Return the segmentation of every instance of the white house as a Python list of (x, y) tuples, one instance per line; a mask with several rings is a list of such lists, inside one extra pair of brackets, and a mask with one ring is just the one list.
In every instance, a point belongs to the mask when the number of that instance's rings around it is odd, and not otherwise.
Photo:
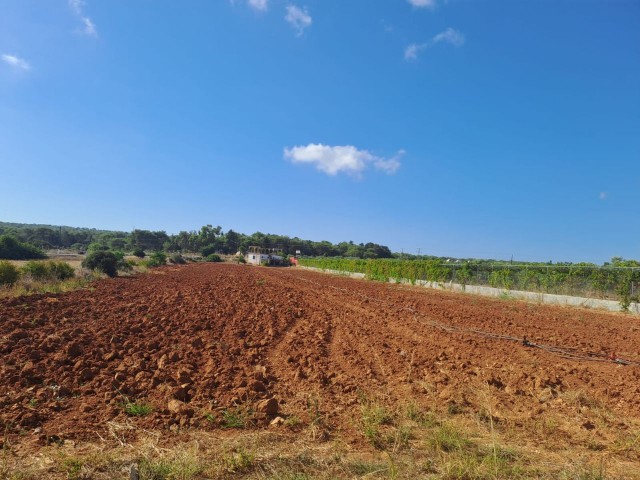
[(245, 256), (246, 263), (256, 265), (262, 265), (266, 263), (270, 265), (274, 265), (283, 264), (283, 257), (280, 250), (272, 249), (266, 249), (259, 247), (250, 247), (248, 252)]

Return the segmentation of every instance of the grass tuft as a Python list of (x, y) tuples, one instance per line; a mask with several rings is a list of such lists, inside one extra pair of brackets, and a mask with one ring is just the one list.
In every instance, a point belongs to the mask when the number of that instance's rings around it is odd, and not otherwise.
[(127, 400), (123, 405), (123, 408), (126, 414), (130, 416), (145, 416), (151, 413), (153, 409), (150, 404), (144, 403), (131, 402)]

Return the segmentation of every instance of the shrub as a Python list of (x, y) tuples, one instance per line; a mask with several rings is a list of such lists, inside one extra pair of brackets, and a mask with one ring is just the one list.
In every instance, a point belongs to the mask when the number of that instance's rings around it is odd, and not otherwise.
[(216, 247), (213, 245), (207, 245), (201, 249), (201, 253), (203, 257), (207, 257), (212, 254), (215, 254), (216, 250)]
[(42, 259), (46, 258), (46, 255), (40, 249), (33, 245), (21, 242), (9, 235), (0, 235), (0, 259), (19, 260)]
[(48, 264), (49, 271), (51, 279), (60, 280), (66, 280), (75, 277), (75, 272), (73, 267), (67, 263), (63, 261), (49, 261)]
[(139, 258), (145, 258), (146, 255), (143, 249), (138, 247), (139, 248), (133, 249), (135, 250), (131, 253), (135, 256)]
[(22, 273), (29, 276), (35, 280), (45, 280), (48, 276), (48, 270), (44, 262), (36, 261), (30, 261), (21, 267)]
[(246, 264), (246, 260), (244, 256), (238, 256), (237, 258), (237, 262), (242, 264)]
[(220, 256), (216, 254), (210, 254), (206, 256), (205, 260), (208, 262), (222, 262), (222, 260)]
[(0, 285), (12, 285), (18, 280), (19, 276), (19, 271), (14, 265), (7, 261), (0, 261)]
[(157, 251), (152, 254), (147, 262), (147, 266), (150, 267), (157, 267), (165, 265), (167, 257), (166, 256), (163, 252)]
[(180, 254), (178, 253), (173, 253), (169, 258), (169, 262), (175, 264), (186, 264), (187, 262), (185, 258)]
[(75, 271), (68, 263), (61, 261), (28, 261), (22, 268), (23, 274), (30, 276), (33, 280), (46, 281), (57, 281), (66, 280), (75, 276)]
[(83, 267), (93, 270), (97, 270), (111, 277), (117, 276), (118, 257), (112, 252), (106, 251), (95, 251), (88, 254), (82, 264)]

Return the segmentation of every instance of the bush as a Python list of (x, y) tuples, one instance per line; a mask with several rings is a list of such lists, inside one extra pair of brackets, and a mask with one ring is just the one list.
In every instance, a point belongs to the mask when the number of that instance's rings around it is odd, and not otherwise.
[(246, 264), (246, 260), (244, 256), (238, 256), (237, 258), (237, 262), (240, 264)]
[(169, 258), (169, 262), (175, 264), (186, 264), (187, 262), (185, 258), (180, 254), (178, 253), (173, 253)]
[(133, 249), (135, 250), (131, 253), (135, 256), (139, 258), (145, 258), (146, 255), (143, 249), (138, 247), (139, 248)]
[(219, 255), (215, 254), (210, 254), (206, 256), (205, 259), (208, 262), (221, 262), (223, 261)]
[(21, 269), (24, 275), (29, 275), (33, 280), (44, 281), (60, 281), (75, 277), (75, 271), (68, 263), (61, 261), (29, 261)]
[(207, 257), (212, 254), (215, 254), (216, 250), (217, 250), (215, 246), (213, 245), (210, 245), (206, 246), (201, 249), (201, 253), (203, 257)]
[(47, 258), (43, 251), (31, 244), (21, 242), (9, 235), (0, 235), (0, 259), (19, 260), (42, 259)]
[(88, 254), (84, 261), (82, 262), (82, 266), (91, 270), (97, 270), (111, 277), (117, 276), (118, 257), (113, 252), (105, 251), (95, 251)]
[(66, 280), (75, 277), (75, 271), (73, 267), (67, 263), (63, 261), (49, 261), (48, 266), (50, 274), (50, 277), (56, 280)]
[(157, 267), (161, 266), (166, 265), (166, 259), (167, 259), (166, 255), (162, 252), (158, 251), (159, 252), (154, 252), (150, 257), (150, 258), (147, 262), (147, 266), (150, 267)]
[(19, 276), (19, 272), (16, 266), (7, 261), (0, 261), (0, 285), (12, 285), (18, 280)]
[(48, 276), (48, 270), (44, 262), (38, 261), (28, 261), (21, 269), (23, 274), (29, 276), (35, 280), (45, 280)]

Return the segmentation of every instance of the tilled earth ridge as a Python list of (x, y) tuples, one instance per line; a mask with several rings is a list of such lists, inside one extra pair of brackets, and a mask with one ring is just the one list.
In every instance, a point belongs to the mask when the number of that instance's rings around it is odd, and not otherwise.
[(581, 405), (568, 403), (569, 393), (582, 394), (632, 422), (640, 420), (640, 366), (569, 359), (541, 350), (471, 332), (448, 331), (434, 327), (433, 323), (528, 339), (534, 342), (575, 348), (640, 361), (640, 322), (635, 317), (501, 300), (330, 276), (308, 271), (216, 264), (158, 268), (150, 274), (97, 281), (91, 289), (56, 295), (37, 295), (0, 301), (0, 418), (12, 435), (34, 432), (42, 443), (56, 439), (94, 439), (107, 434), (110, 422), (125, 419), (124, 402), (146, 402), (154, 408), (148, 415), (132, 418), (143, 429), (165, 429), (175, 425), (182, 427), (219, 428), (222, 412), (240, 404), (267, 413), (254, 416), (256, 426), (268, 425), (275, 411), (265, 400), (277, 399), (280, 415), (303, 418), (322, 412), (335, 427), (348, 432), (364, 395), (378, 397), (392, 405), (410, 401), (427, 406), (451, 404), (455, 409), (483, 409), (489, 400), (495, 422), (523, 422), (551, 411), (563, 412), (577, 428), (595, 429), (594, 423), (582, 415)]

